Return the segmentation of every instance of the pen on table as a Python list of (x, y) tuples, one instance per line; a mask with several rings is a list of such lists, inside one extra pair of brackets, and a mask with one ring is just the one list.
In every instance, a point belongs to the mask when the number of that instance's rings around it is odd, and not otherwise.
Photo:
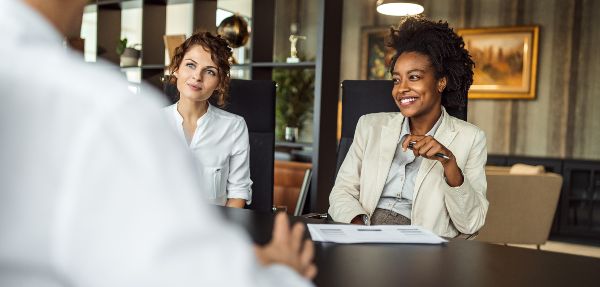
[[(435, 156), (441, 158), (447, 159), (449, 160), (450, 158), (448, 156), (441, 153), (436, 153)], [(409, 142), (408, 148), (413, 149), (415, 143), (417, 142), (413, 141), (410, 141), (412, 142)]]

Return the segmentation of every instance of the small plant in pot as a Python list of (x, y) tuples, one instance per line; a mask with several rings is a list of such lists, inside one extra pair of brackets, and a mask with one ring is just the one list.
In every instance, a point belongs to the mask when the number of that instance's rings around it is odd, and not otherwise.
[(277, 138), (283, 139), (293, 142), (298, 140), (298, 133), (302, 130), (304, 123), (312, 114), (314, 94), (314, 70), (310, 69), (276, 69), (273, 69), (273, 80), (277, 83), (276, 116), (276, 120), (277, 124), (276, 133)]
[(128, 42), (127, 38), (122, 38), (119, 42), (116, 49), (117, 54), (120, 55), (120, 67), (135, 67), (139, 66), (139, 61), (141, 54), (141, 50), (136, 48), (141, 47), (141, 44), (134, 44), (127, 47)]

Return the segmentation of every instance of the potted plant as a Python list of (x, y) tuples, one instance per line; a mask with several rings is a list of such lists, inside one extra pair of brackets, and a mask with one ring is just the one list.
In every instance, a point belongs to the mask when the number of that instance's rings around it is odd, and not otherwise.
[(313, 69), (277, 68), (273, 70), (273, 80), (277, 83), (276, 116), (276, 120), (277, 124), (276, 133), (277, 138), (284, 139), (288, 141), (297, 141), (299, 133), (302, 129), (305, 121), (311, 116), (313, 107), (314, 91), (314, 80), (315, 74)]
[(123, 38), (118, 42), (116, 50), (117, 54), (120, 55), (120, 63), (121, 67), (126, 67), (139, 66), (139, 61), (141, 54), (141, 50), (135, 47), (141, 47), (140, 43), (127, 46), (128, 42), (127, 38)]

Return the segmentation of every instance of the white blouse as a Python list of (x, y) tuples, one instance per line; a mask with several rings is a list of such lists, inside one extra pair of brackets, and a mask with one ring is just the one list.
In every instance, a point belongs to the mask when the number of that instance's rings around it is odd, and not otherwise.
[[(249, 165), (249, 139), (247, 127), (244, 118), (220, 109), (209, 104), (207, 111), (197, 122), (197, 127), (189, 144), (189, 148), (193, 155), (197, 166), (199, 180), (203, 187), (209, 201), (214, 204), (225, 205), (228, 198), (245, 199), (247, 204), (251, 203), (252, 195)], [(183, 119), (177, 110), (177, 103), (164, 108), (170, 123), (174, 126), (180, 138), (186, 145), (188, 144), (183, 128)]]

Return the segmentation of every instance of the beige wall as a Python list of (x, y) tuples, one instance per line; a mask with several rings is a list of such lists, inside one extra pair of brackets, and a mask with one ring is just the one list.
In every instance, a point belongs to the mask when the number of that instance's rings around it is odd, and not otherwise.
[[(600, 1), (588, 0), (425, 0), (425, 13), (429, 18), (447, 20), (453, 28), (466, 28), (523, 25), (540, 25), (540, 33), (537, 87), (537, 98), (533, 100), (470, 100), (468, 120), (482, 128), (487, 134), (489, 153), (519, 155), (594, 159), (600, 159), (600, 45)], [(345, 0), (344, 5), (344, 15), (341, 72), (341, 79), (359, 79), (360, 43), (361, 30), (366, 27), (388, 26), (396, 22), (397, 18), (376, 14), (373, 0)]]

